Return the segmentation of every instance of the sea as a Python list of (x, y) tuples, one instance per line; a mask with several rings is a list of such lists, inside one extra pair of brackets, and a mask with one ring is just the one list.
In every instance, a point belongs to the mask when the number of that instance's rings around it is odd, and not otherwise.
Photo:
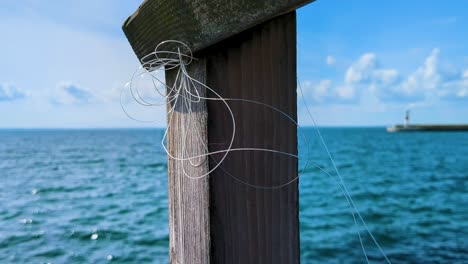
[[(167, 157), (161, 145), (163, 129), (147, 129), (25, 130), (0, 130), (0, 264), (13, 263), (169, 263), (169, 256), (167, 169)], [(299, 144), (300, 162), (300, 217), (301, 263), (366, 263), (358, 234), (360, 234), (370, 263), (385, 263), (383, 256), (367, 231), (371, 233), (392, 263), (468, 263), (468, 132), (409, 133), (387, 133), (384, 127), (368, 128), (319, 128), (347, 189), (366, 224), (355, 223), (348, 203), (336, 182), (337, 174), (314, 128), (305, 128), (299, 131), (309, 139), (309, 144)], [(317, 170), (314, 166), (305, 167), (305, 159), (323, 167), (330, 175)]]

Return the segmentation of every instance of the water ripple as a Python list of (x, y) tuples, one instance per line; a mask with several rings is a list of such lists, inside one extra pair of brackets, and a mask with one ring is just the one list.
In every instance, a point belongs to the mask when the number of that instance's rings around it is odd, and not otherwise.
[[(159, 263), (168, 263), (168, 238), (167, 158), (160, 144), (162, 130), (61, 130), (23, 131), (0, 131), (0, 166), (2, 179), (0, 186), (0, 263)], [(468, 258), (468, 230), (466, 205), (468, 201), (468, 133), (422, 133), (391, 135), (380, 129), (335, 129), (323, 129), (323, 134), (331, 149), (341, 173), (355, 202), (372, 232), (394, 263), (465, 263)], [(348, 204), (333, 180), (313, 166), (309, 166), (300, 179), (301, 263), (365, 263)], [(325, 153), (316, 140), (312, 140), (310, 159), (328, 171), (333, 171)], [(381, 263), (383, 259), (362, 227), (358, 225), (372, 263)], [(306, 128), (305, 133), (314, 139), (315, 131)], [(305, 153), (304, 144), (299, 144), (301, 153)], [(304, 161), (300, 161), (300, 167), (304, 166)]]

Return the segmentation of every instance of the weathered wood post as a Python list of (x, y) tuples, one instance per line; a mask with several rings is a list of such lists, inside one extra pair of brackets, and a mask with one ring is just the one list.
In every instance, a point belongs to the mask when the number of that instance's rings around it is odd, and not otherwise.
[[(277, 108), (297, 119), (296, 90), (296, 9), (313, 0), (146, 0), (124, 24), (123, 29), (138, 59), (151, 53), (159, 42), (167, 40), (179, 40), (189, 45), (198, 60), (188, 66), (188, 70), (194, 78), (203, 82), (226, 98), (241, 98), (261, 102)], [(272, 186), (287, 182), (297, 176), (298, 160), (272, 153), (253, 151), (231, 152), (220, 168), (212, 172), (209, 178), (190, 180), (182, 174), (183, 162), (169, 159), (168, 164), (169, 190), (170, 254), (171, 263), (299, 263), (298, 181), (282, 188), (272, 190), (251, 187), (239, 181), (261, 186)], [(207, 101), (194, 105), (191, 114), (178, 105), (169, 124), (168, 145), (170, 153), (175, 156), (182, 153), (182, 140), (186, 141), (187, 151), (192, 154), (206, 154), (204, 145), (209, 147), (209, 152), (226, 148), (232, 129), (232, 125), (225, 107), (219, 102)], [(269, 148), (297, 154), (297, 128), (284, 117), (266, 107), (237, 101), (228, 101), (235, 115), (237, 135), (233, 147)], [(200, 175), (207, 172), (220, 160), (216, 155), (196, 167), (184, 166), (189, 174)], [(202, 140), (194, 138), (182, 139), (187, 129), (197, 130)], [(166, 83), (174, 83), (175, 71), (166, 71)], [(202, 91), (212, 97), (209, 91)]]

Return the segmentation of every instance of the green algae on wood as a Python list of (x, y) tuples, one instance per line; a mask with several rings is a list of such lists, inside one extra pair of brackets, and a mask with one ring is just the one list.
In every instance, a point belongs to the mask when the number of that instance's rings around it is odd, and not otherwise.
[(315, 0), (233, 0), (229, 1), (209, 0), (146, 0), (133, 15), (128, 18), (123, 25), (123, 30), (135, 53), (139, 59), (152, 52), (157, 44), (166, 40), (177, 40), (186, 43), (195, 52), (266, 21), (272, 18), (286, 13)]

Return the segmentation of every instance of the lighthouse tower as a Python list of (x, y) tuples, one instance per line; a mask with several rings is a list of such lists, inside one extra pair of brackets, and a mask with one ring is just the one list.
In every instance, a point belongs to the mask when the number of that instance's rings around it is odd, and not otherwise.
[(406, 110), (405, 115), (404, 126), (407, 127), (409, 123), (410, 117), (410, 111), (408, 110)]

